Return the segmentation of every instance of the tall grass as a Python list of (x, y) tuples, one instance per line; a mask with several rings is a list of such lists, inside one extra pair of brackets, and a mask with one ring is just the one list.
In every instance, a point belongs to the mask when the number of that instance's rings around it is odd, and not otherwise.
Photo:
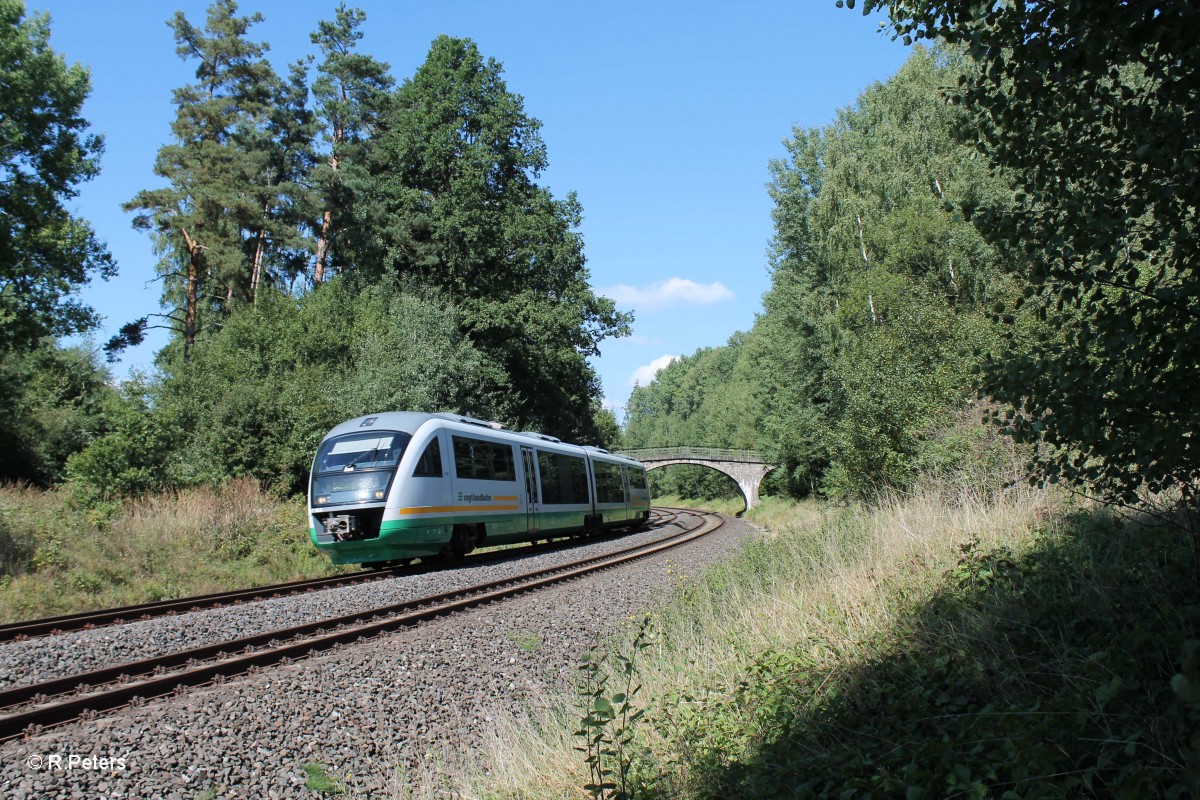
[(279, 501), (249, 479), (235, 479), (217, 487), (202, 487), (142, 498), (106, 515), (77, 507), (68, 491), (42, 491), (20, 486), (0, 486), (0, 621), (10, 621), (266, 584), (330, 573), (334, 569), (309, 543), (303, 501)]
[[(1174, 531), (1116, 519), (1102, 509), (1068, 507), (1055, 494), (1017, 490), (988, 499), (964, 491), (952, 499), (937, 489), (883, 500), (872, 508), (810, 504), (762, 506), (750, 518), (769, 529), (737, 556), (699, 575), (676, 575), (676, 593), (656, 619), (657, 640), (637, 665), (650, 711), (639, 731), (636, 797), (676, 798), (870, 797), (1189, 796), (1200, 788), (1200, 706), (1170, 688), (1177, 669), (1200, 686), (1200, 647), (1189, 657), (1186, 640), (1199, 637), (1200, 589), (1191, 578), (1188, 542)], [(516, 725), (493, 743), (491, 775), (461, 782), (463, 796), (518, 798), (583, 797), (588, 774), (577, 751), (578, 699), (568, 694), (530, 725)]]

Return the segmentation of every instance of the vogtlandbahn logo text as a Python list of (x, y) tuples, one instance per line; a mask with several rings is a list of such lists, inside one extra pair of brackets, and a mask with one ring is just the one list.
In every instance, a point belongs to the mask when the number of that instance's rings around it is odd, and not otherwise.
[(458, 496), (458, 500), (461, 502), (491, 502), (494, 498), (489, 494), (465, 494), (459, 491)]

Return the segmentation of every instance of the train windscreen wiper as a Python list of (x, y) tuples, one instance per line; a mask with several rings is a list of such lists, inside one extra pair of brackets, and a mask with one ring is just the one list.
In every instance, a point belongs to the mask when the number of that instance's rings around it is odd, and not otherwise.
[(370, 461), (374, 462), (374, 457), (381, 449), (377, 444), (373, 449), (363, 456), (354, 460), (343, 467), (343, 472), (354, 471), (359, 464)]

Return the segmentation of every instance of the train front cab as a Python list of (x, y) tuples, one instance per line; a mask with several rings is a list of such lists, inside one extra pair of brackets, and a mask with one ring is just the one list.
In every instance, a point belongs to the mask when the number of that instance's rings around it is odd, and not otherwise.
[(352, 431), (328, 438), (317, 451), (310, 488), (310, 533), (313, 543), (336, 564), (376, 563), (405, 558), (437, 555), (451, 535), (445, 520), (402, 513), (417, 508), (430, 509), (441, 505), (449, 490), (441, 437), (435, 426), (422, 425), (413, 433), (391, 430)]

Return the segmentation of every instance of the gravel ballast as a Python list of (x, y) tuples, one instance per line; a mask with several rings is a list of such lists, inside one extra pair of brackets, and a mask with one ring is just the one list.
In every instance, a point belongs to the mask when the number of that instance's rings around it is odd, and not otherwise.
[[(322, 764), (351, 796), (389, 797), (403, 775), (416, 775), (479, 752), (499, 715), (519, 716), (529, 703), (568, 684), (581, 655), (593, 646), (599, 636), (658, 603), (680, 573), (693, 574), (735, 550), (752, 529), (740, 520), (728, 520), (723, 528), (697, 541), (622, 567), (320, 655), (49, 732), (34, 739), (0, 744), (0, 798), (166, 798), (229, 797), (304, 798), (321, 796), (306, 787), (304, 765)], [(31, 680), (19, 671), (38, 671), (38, 679), (187, 647), (341, 613), (503, 577), (662, 537), (656, 530), (496, 564), (400, 577), (373, 583), (18, 643), (0, 649), (0, 675), (11, 683)]]

